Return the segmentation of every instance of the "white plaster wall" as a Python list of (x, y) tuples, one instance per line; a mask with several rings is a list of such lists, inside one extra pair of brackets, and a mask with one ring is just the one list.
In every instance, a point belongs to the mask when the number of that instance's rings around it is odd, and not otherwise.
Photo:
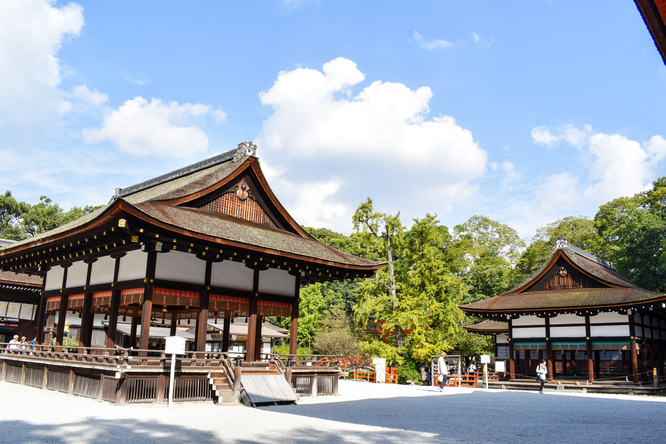
[(45, 289), (46, 291), (51, 290), (62, 289), (62, 281), (64, 273), (64, 269), (60, 266), (55, 266), (48, 270), (46, 276)]
[(519, 338), (545, 338), (545, 327), (538, 327), (526, 328), (512, 328), (512, 338), (516, 339)]
[(211, 285), (214, 286), (240, 290), (253, 291), (253, 283), (254, 271), (246, 266), (242, 263), (230, 261), (224, 261), (222, 262), (217, 262), (212, 264), (211, 277)]
[(577, 337), (586, 337), (586, 331), (585, 326), (576, 326), (560, 327), (556, 327), (550, 326), (550, 338)]
[(134, 250), (129, 252), (120, 259), (118, 282), (145, 278), (148, 254), (140, 250)]
[(628, 322), (628, 316), (613, 312), (604, 312), (590, 317), (590, 324), (599, 323), (607, 323), (624, 322)]
[(597, 337), (620, 336), (629, 336), (629, 324), (625, 325), (590, 325), (590, 335)]
[(159, 279), (196, 284), (205, 284), (205, 261), (199, 259), (193, 254), (171, 250), (169, 253), (161, 253), (157, 255), (155, 278)]
[(528, 315), (526, 316), (521, 316), (518, 318), (512, 320), (512, 326), (531, 325), (529, 326), (536, 325), (545, 325), (545, 319), (532, 315)]
[(109, 256), (98, 257), (98, 260), (93, 263), (92, 266), (90, 285), (93, 285), (105, 283), (109, 283), (113, 282), (113, 278), (115, 267), (115, 259)]
[(295, 294), (296, 277), (288, 273), (288, 271), (284, 270), (270, 268), (266, 270), (262, 270), (259, 275), (259, 292), (266, 293), (288, 296), (294, 296)]
[(567, 324), (585, 324), (585, 318), (581, 316), (578, 316), (574, 314), (560, 314), (550, 319), (550, 325)]
[(81, 287), (86, 286), (86, 281), (88, 268), (88, 264), (82, 261), (78, 261), (73, 263), (69, 268), (67, 272), (66, 288)]
[(499, 344), (505, 344), (509, 342), (507, 334), (501, 333), (503, 334), (498, 334), (496, 337), (496, 343)]

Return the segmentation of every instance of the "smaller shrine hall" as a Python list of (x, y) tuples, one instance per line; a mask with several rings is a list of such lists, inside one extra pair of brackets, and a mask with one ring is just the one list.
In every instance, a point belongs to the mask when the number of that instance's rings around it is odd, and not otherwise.
[[(221, 326), (222, 342), (221, 351), (229, 351), (232, 321), (235, 317), (247, 322), (247, 362), (260, 359), (262, 318), (268, 316), (291, 317), (290, 353), (296, 353), (299, 298), (299, 287), (308, 283), (373, 276), (384, 264), (343, 253), (314, 239), (288, 214), (269, 186), (261, 170), (254, 143), (244, 142), (236, 149), (130, 187), (118, 189), (108, 205), (71, 223), (0, 249), (0, 272), (3, 276), (20, 273), (42, 279), (41, 293), (30, 301), (36, 306), (35, 332), (39, 342), (62, 344), (71, 317), (79, 317), (80, 325), (76, 338), (82, 347), (116, 347), (120, 319), (129, 325), (130, 342), (142, 350), (149, 349), (150, 325), (168, 326), (174, 335), (178, 326), (195, 325), (194, 351), (205, 351), (208, 322)], [(104, 322), (105, 338), (99, 338), (99, 327)]]
[(666, 295), (642, 289), (618, 274), (611, 264), (574, 246), (563, 240), (559, 240), (551, 256), (540, 269), (507, 293), (459, 307), (468, 314), (486, 319), (482, 323), (466, 328), (475, 333), (496, 335), (496, 359), (508, 359), (508, 372), (512, 379), (532, 378), (539, 360), (547, 360), (549, 380), (560, 378), (582, 378), (591, 382), (618, 379), (635, 381), (651, 379), (653, 367), (663, 376), (666, 347)]

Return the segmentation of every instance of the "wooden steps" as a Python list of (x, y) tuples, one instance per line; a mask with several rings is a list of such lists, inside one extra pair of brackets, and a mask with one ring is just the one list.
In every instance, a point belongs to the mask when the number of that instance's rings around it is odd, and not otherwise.
[(239, 403), (239, 400), (230, 386), (227, 378), (224, 372), (220, 371), (217, 371), (209, 373), (209, 380), (213, 391), (218, 400), (218, 404), (227, 405), (235, 405)]

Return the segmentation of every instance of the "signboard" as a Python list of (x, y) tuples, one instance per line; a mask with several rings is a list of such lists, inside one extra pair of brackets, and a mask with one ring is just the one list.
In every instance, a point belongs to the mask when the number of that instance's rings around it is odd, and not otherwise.
[(486, 364), (490, 363), (490, 355), (481, 355), (480, 357), (480, 361), (482, 364)]
[(185, 338), (177, 336), (171, 336), (166, 338), (165, 353), (168, 354), (185, 354), (185, 346), (186, 342)]
[(495, 361), (495, 372), (506, 372), (505, 361)]
[(385, 383), (386, 365), (386, 358), (373, 358), (373, 363), (375, 366), (375, 372), (376, 376), (375, 383)]

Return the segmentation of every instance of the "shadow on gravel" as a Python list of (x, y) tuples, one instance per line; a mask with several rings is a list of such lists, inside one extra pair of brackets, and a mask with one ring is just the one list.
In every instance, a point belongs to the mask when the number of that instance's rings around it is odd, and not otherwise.
[[(39, 425), (22, 421), (0, 421), (0, 444), (32, 443), (140, 443), (219, 443), (219, 439), (209, 432), (194, 430), (178, 426), (145, 422), (138, 420), (103, 420), (86, 418), (80, 422), (74, 422), (57, 425)], [(39, 413), (35, 411), (35, 420), (38, 421)]]
[[(480, 440), (484, 442), (515, 442), (526, 438), (540, 439), (544, 442), (588, 443), (593, 442), (649, 442), (656, 436), (662, 436), (666, 431), (663, 419), (666, 414), (666, 404), (663, 399), (609, 398), (577, 396), (562, 396), (552, 393), (493, 391), (477, 391), (463, 394), (443, 394), (439, 396), (408, 397), (283, 406), (261, 407), (272, 411), (346, 423), (397, 429), (398, 433), (420, 433), (433, 437), (432, 442), (467, 442), (471, 440)], [(380, 439), (373, 435), (365, 442), (382, 442), (386, 437)], [(305, 432), (299, 439), (303, 442), (310, 442)], [(391, 438), (388, 442), (401, 442)], [(395, 436), (395, 429), (389, 435)]]

